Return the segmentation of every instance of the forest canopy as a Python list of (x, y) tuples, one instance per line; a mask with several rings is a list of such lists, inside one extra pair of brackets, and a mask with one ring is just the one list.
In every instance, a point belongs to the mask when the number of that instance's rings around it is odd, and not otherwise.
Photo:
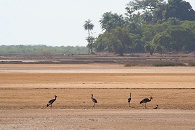
[(105, 12), (100, 20), (101, 29), (105, 31), (98, 36), (94, 43), (93, 47), (96, 52), (112, 52), (121, 55), (125, 53), (141, 53), (150, 52), (150, 54), (156, 53), (181, 52), (190, 52), (195, 51), (195, 12), (189, 2), (182, 0), (169, 0), (166, 2), (163, 0), (132, 0), (125, 6), (126, 12), (123, 16), (116, 13), (109, 12)]

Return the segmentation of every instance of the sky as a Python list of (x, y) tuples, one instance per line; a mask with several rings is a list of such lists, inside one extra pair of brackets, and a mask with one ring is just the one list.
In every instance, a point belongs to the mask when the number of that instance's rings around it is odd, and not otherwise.
[[(36, 45), (59, 46), (86, 46), (87, 44), (86, 38), (88, 34), (83, 26), (89, 18), (94, 25), (92, 32), (94, 37), (96, 37), (103, 32), (102, 31), (99, 21), (104, 13), (109, 12), (120, 14), (124, 15), (125, 11), (126, 4), (128, 4), (130, 0), (0, 0), (0, 45)], [(195, 0), (185, 0), (192, 5), (193, 9), (195, 9)]]

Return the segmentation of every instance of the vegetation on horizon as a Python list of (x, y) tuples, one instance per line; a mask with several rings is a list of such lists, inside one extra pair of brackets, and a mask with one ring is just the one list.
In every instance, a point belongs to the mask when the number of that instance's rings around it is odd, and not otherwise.
[(43, 45), (13, 45), (5, 46), (7, 45), (3, 45), (1, 46), (0, 47), (0, 54), (40, 54), (44, 53), (59, 54), (87, 54), (88, 52), (88, 51), (87, 47), (83, 47), (75, 46), (77, 47), (70, 46), (64, 47), (66, 46), (57, 47), (57, 46), (55, 47)]
[(195, 12), (189, 2), (182, 0), (169, 0), (166, 2), (163, 0), (132, 0), (127, 4), (126, 8), (126, 12), (125, 16), (115, 13), (109, 12), (104, 13), (100, 21), (101, 27), (104, 31), (103, 34), (99, 35), (95, 41), (94, 45), (94, 49), (98, 52), (113, 52), (117, 54), (122, 55), (125, 53), (139, 53), (150, 52), (151, 56), (154, 52), (158, 53), (179, 52), (191, 52), (195, 51)]
[(91, 20), (87, 20), (83, 26), (88, 32), (88, 37), (85, 39), (88, 41), (88, 45), (86, 47), (82, 47), (76, 46), (77, 47), (68, 46), (54, 47), (43, 45), (12, 45), (8, 46), (4, 45), (0, 46), (0, 54), (12, 54), (14, 53), (31, 54), (49, 53), (54, 54), (84, 54), (93, 53), (93, 51), (100, 52), (105, 52), (118, 54), (123, 55), (126, 53), (144, 53), (148, 52), (152, 55), (154, 53), (160, 53), (160, 54), (172, 52), (178, 53), (179, 52), (189, 53), (195, 51), (195, 12), (189, 2), (187, 2), (184, 0), (169, 0), (166, 3), (165, 0), (130, 0), (126, 7), (125, 6), (126, 12), (123, 16), (116, 13), (109, 12), (105, 12), (99, 22), (100, 22), (101, 27), (104, 32), (96, 38), (92, 36), (91, 29), (92, 31), (94, 26), (91, 22)]
[(149, 62), (134, 62), (123, 65), (126, 67), (141, 66), (148, 66), (163, 67), (167, 67), (182, 66), (195, 66), (195, 63), (193, 62), (183, 63), (179, 61), (158, 61), (152, 62), (153, 61)]

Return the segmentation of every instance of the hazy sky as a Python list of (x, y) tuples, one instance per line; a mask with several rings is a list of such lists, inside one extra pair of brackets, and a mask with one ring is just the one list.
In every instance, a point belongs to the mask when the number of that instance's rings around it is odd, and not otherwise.
[[(86, 20), (90, 19), (94, 25), (94, 36), (98, 36), (101, 32), (99, 21), (102, 17), (103, 13), (111, 11), (113, 13), (124, 14), (126, 5), (130, 0), (0, 0), (0, 45), (37, 45), (62, 46), (86, 46), (87, 44), (85, 39), (87, 36), (87, 31), (85, 31), (83, 26)], [(195, 8), (195, 0), (185, 0), (191, 3), (194, 10)]]

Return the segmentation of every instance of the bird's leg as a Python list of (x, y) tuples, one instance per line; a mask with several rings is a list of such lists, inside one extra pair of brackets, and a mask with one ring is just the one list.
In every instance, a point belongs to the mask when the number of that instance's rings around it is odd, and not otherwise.
[(95, 102), (93, 106), (94, 108), (95, 106)]
[(145, 104), (145, 110), (146, 108), (146, 102)]
[(142, 103), (142, 106), (144, 106), (144, 103)]
[(129, 102), (129, 106), (130, 108), (130, 104)]

